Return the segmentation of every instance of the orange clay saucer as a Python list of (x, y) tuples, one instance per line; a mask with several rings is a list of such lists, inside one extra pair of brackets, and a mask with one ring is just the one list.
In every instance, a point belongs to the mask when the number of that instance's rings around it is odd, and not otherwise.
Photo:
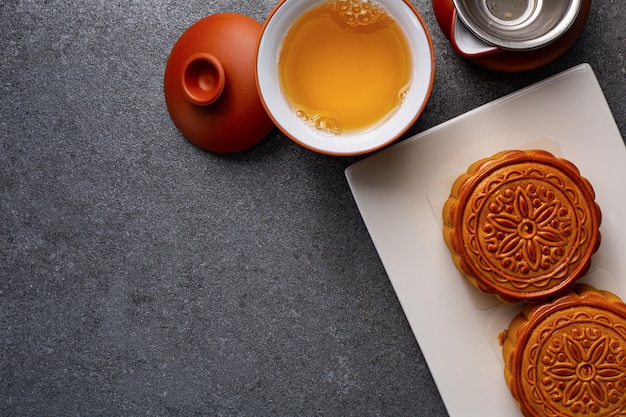
[(557, 59), (573, 46), (583, 31), (591, 9), (591, 0), (583, 0), (581, 9), (575, 21), (566, 33), (553, 42), (540, 48), (527, 50), (508, 50), (492, 45), (484, 45), (477, 49), (467, 49), (461, 40), (466, 38), (459, 35), (468, 31), (457, 16), (457, 12), (452, 0), (432, 0), (433, 11), (441, 30), (448, 39), (455, 52), (460, 55), (483, 67), (496, 71), (513, 73), (533, 70), (548, 64)]

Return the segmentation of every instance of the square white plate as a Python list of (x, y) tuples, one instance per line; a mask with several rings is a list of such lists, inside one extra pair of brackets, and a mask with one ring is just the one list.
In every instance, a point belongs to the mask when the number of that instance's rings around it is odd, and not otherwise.
[(496, 338), (519, 306), (506, 305), (478, 293), (462, 277), (452, 262), (441, 232), (441, 208), (448, 195), (451, 181), (467, 169), (472, 162), (506, 149), (543, 148), (572, 161), (592, 184), (603, 213), (602, 243), (585, 281), (624, 296), (626, 289), (626, 147), (590, 65), (583, 64), (478, 108), (362, 160), (347, 168), (346, 175), (358, 207), (451, 416), (503, 417), (521, 415), (504, 381), (502, 360)]

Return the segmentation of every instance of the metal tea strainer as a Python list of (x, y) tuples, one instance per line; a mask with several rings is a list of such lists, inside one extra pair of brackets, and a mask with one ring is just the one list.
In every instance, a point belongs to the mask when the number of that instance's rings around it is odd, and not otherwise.
[(489, 43), (504, 49), (517, 50), (527, 50), (539, 48), (548, 44), (557, 39), (569, 29), (576, 19), (582, 4), (582, 0), (453, 0), (458, 15), (463, 22), (476, 36)]

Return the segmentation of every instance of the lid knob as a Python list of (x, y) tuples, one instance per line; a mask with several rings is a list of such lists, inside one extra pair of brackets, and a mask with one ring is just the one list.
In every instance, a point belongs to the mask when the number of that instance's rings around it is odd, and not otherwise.
[(198, 52), (189, 57), (183, 65), (182, 80), (182, 85), (185, 96), (191, 103), (200, 106), (206, 106), (216, 101), (220, 96), (224, 88), (225, 82), (225, 73), (223, 67), (220, 62), (214, 55), (203, 52)]

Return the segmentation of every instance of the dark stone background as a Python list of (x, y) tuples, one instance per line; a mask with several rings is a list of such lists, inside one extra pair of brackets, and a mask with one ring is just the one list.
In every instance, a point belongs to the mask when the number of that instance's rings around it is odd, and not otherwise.
[[(323, 156), (301, 148), (276, 131), (250, 150), (227, 156), (205, 152), (187, 142), (172, 124), (163, 97), (163, 70), (172, 45), (189, 25), (207, 15), (224, 11), (244, 13), (262, 22), (275, 3), (270, 0), (100, 1), (12, 0), (0, 2), (0, 391), (0, 416), (274, 416), (446, 416), (445, 408), (347, 186), (343, 170), (358, 159)], [(626, 132), (626, 3), (622, 0), (594, 0), (587, 28), (570, 52), (546, 67), (523, 74), (502, 74), (483, 69), (456, 55), (437, 26), (429, 0), (413, 0), (431, 30), (437, 57), (436, 81), (429, 104), (406, 138), (490, 101), (583, 62), (593, 67), (621, 132)]]

